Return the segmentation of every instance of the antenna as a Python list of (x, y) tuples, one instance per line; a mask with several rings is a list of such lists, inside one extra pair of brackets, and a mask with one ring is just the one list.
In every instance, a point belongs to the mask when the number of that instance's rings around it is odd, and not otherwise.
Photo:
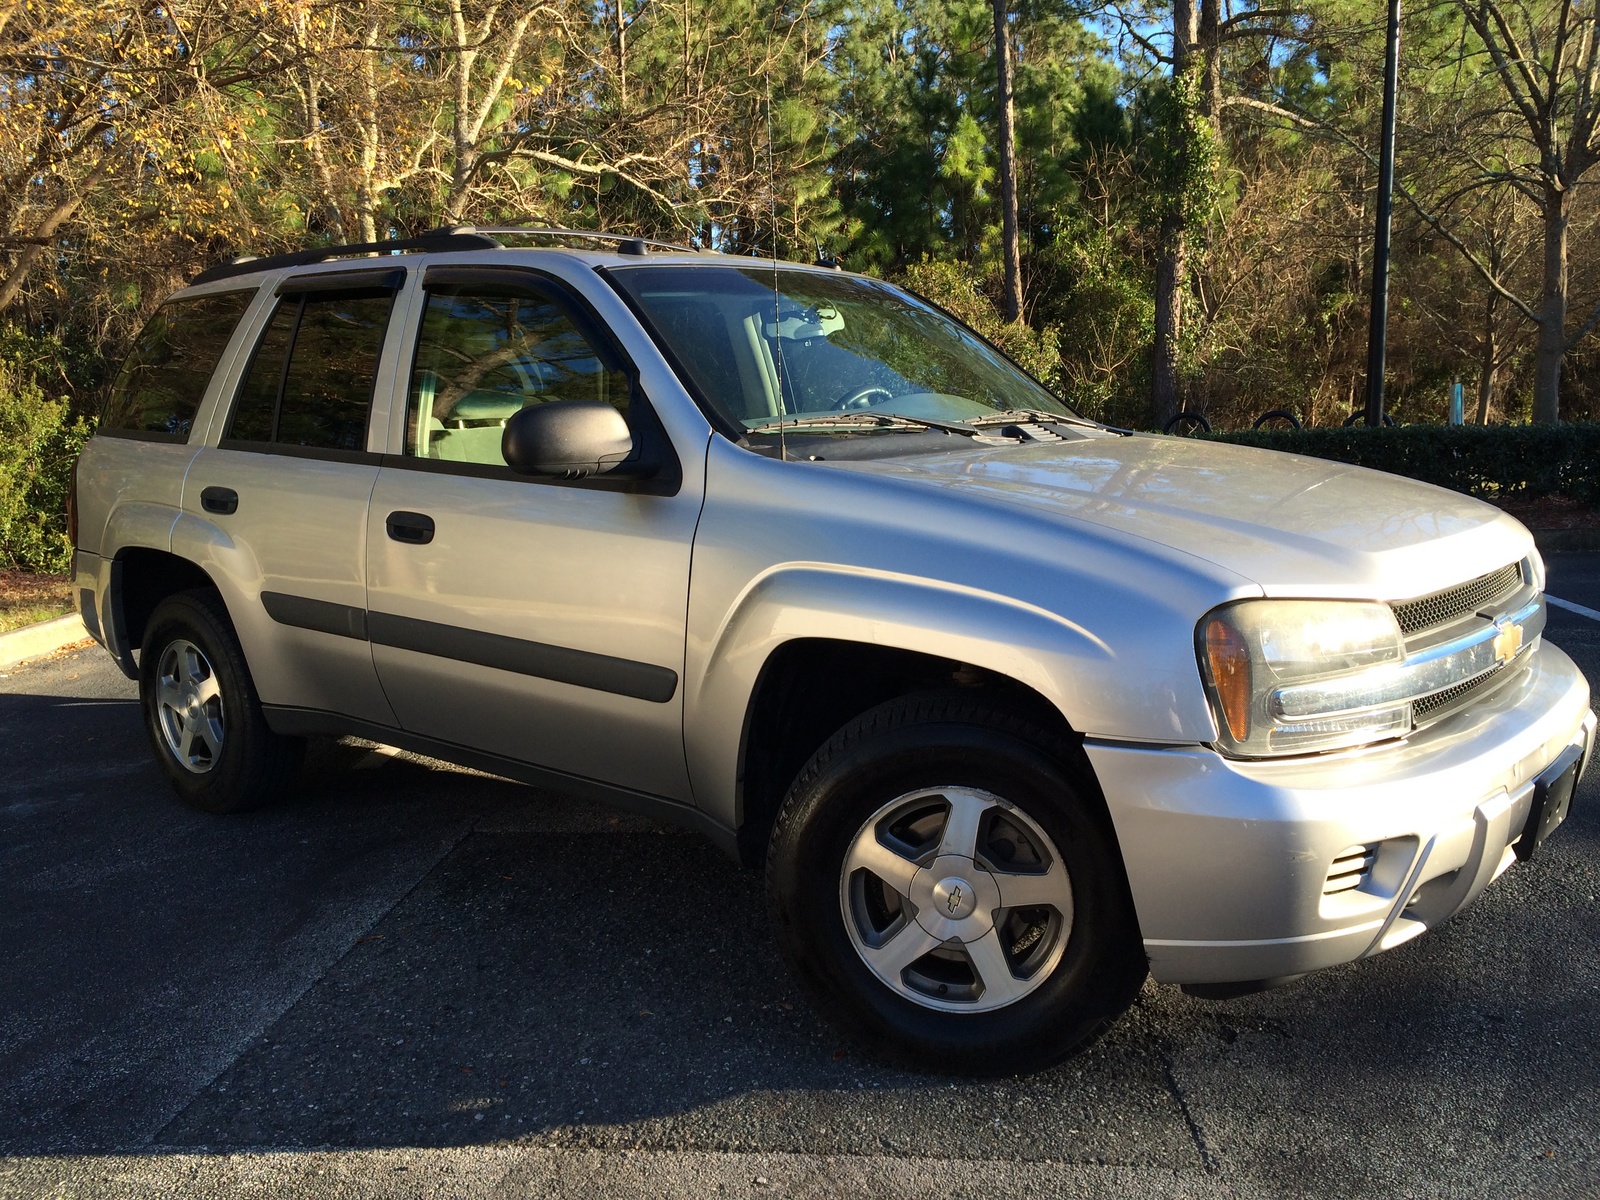
[(769, 196), (774, 314), (774, 351), (778, 388), (779, 418), (778, 429), (780, 453), (780, 461), (787, 461), (785, 422), (786, 410), (780, 292), (778, 281), (778, 233), (776, 187), (773, 148), (772, 99), (770, 76), (773, 16), (769, 16), (767, 35), (767, 51), (763, 66), (766, 111), (768, 188)]

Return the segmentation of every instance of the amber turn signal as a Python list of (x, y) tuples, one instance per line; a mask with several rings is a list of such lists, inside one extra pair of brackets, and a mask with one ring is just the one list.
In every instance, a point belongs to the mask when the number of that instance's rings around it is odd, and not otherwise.
[(1237, 742), (1243, 742), (1249, 735), (1249, 712), (1252, 694), (1249, 653), (1243, 635), (1230, 624), (1220, 619), (1213, 619), (1207, 625), (1205, 642), (1213, 686), (1232, 737)]

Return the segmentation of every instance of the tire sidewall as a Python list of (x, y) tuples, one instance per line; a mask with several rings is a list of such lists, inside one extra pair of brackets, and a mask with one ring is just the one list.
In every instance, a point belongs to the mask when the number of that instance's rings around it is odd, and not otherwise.
[[(248, 743), (252, 724), (259, 719), (253, 688), (241, 674), (239, 653), (232, 635), (200, 597), (182, 593), (163, 602), (152, 616), (140, 656), (140, 697), (147, 732), (159, 762), (178, 792), (188, 803), (210, 812), (232, 812), (242, 806), (230, 799), (239, 795), (247, 769)], [(160, 664), (167, 648), (176, 640), (190, 640), (205, 655), (221, 691), (224, 720), (223, 746), (217, 762), (210, 770), (200, 774), (185, 769), (168, 746), (160, 722), (157, 698)]]
[[(957, 722), (907, 724), (872, 736), (828, 760), (820, 771), (803, 773), (772, 849), (773, 908), (780, 941), (800, 978), (870, 1046), (935, 1069), (1008, 1073), (1054, 1062), (1093, 1034), (1130, 1001), (1127, 942), (1138, 943), (1119, 859), (1110, 835), (1055, 760), (1031, 743), (991, 727)], [(845, 850), (863, 824), (886, 803), (919, 789), (944, 786), (981, 788), (1020, 808), (1049, 835), (1063, 859), (1073, 886), (1073, 923), (1066, 947), (1048, 979), (1016, 1003), (988, 1012), (954, 1013), (927, 1008), (895, 993), (870, 971), (850, 940), (838, 895)]]

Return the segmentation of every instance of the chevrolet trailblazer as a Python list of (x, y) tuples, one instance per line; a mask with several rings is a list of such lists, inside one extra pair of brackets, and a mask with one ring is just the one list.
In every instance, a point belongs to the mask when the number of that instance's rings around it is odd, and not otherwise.
[(206, 271), (157, 310), (136, 343), (75, 474), (76, 585), (85, 623), (138, 686), (153, 751), (185, 801), (220, 814), (259, 805), (291, 786), (307, 736), (354, 735), (646, 812), (697, 829), (766, 877), (777, 941), (822, 1014), (876, 1052), (931, 1069), (987, 1073), (1029, 1071), (1059, 1060), (1122, 1012), (1147, 976), (1219, 996), (1388, 951), (1458, 912), (1559, 825), (1595, 738), (1587, 683), (1563, 651), (1542, 641), (1544, 567), (1528, 533), (1504, 512), (1454, 492), (1325, 461), (1111, 429), (1085, 419), (949, 315), (887, 284), (857, 274), (562, 231), (455, 229), (401, 241), (235, 261)]

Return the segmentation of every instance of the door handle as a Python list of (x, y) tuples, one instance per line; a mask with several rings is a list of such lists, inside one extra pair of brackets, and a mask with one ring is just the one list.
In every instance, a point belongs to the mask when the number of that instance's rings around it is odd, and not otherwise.
[(402, 510), (389, 513), (386, 519), (386, 528), (388, 536), (393, 540), (408, 544), (424, 545), (432, 541), (435, 531), (435, 524), (432, 518), (424, 514)]
[(201, 495), (201, 505), (204, 510), (215, 514), (230, 515), (236, 513), (238, 506), (238, 494), (234, 489), (217, 486), (210, 486), (203, 489)]

